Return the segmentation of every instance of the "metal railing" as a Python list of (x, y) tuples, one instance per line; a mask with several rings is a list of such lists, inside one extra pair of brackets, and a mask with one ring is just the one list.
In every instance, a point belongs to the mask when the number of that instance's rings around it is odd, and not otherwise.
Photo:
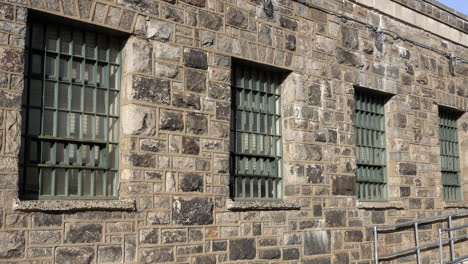
[[(374, 226), (374, 241), (375, 253), (374, 251), (375, 264), (379, 264), (379, 259), (388, 259), (392, 257), (397, 257), (404, 254), (412, 253), (416, 253), (417, 259), (417, 264), (421, 264), (421, 250), (432, 247), (439, 247), (439, 251), (441, 264), (446, 264), (457, 263), (462, 260), (468, 259), (468, 255), (455, 259), (455, 249), (454, 247), (455, 241), (464, 238), (468, 238), (468, 234), (466, 234), (454, 237), (452, 231), (468, 227), (468, 225), (464, 225), (455, 227), (452, 226), (453, 222), (453, 217), (458, 216), (461, 218), (468, 217), (468, 210), (464, 210), (457, 212), (419, 219), (391, 225), (382, 225)], [(403, 227), (412, 227), (414, 228), (415, 242), (416, 246), (411, 248), (405, 249), (390, 253), (384, 254), (379, 254), (378, 249), (378, 231), (382, 231), (400, 228)], [(419, 226), (427, 222), (440, 222), (446, 220), (448, 221), (448, 228), (439, 228), (439, 241), (429, 243), (421, 245), (419, 241)], [(443, 262), (443, 245), (449, 241), (451, 256), (451, 261), (447, 262)], [(448, 232), (448, 239), (442, 239), (442, 232)]]

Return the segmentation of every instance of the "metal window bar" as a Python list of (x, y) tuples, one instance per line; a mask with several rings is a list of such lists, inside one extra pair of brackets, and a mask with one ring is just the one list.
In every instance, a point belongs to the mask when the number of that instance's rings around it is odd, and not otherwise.
[(354, 122), (356, 134), (357, 160), (357, 194), (359, 200), (370, 201), (382, 201), (387, 199), (386, 151), (385, 125), (384, 106), (386, 97), (362, 91), (356, 91), (355, 96), (356, 105)]
[[(419, 241), (419, 231), (418, 226), (426, 222), (442, 221), (446, 219), (448, 223), (448, 228), (445, 230), (449, 232), (449, 238), (442, 243), (450, 242), (450, 245), (452, 262), (448, 263), (455, 263), (455, 253), (454, 249), (455, 244), (454, 241), (468, 236), (468, 235), (464, 235), (453, 237), (452, 230), (455, 230), (459, 228), (452, 227), (452, 221), (455, 216), (461, 218), (468, 217), (468, 210), (464, 210), (462, 211), (456, 212), (430, 217), (424, 218), (391, 225), (382, 225), (374, 226), (373, 230), (374, 234), (374, 263), (378, 264), (381, 259), (386, 259), (403, 255), (409, 253), (416, 253), (417, 257), (417, 264), (421, 264), (421, 250), (427, 248), (440, 246), (440, 240), (434, 242), (423, 244), (421, 245)], [(398, 228), (405, 227), (411, 227), (412, 225), (414, 228), (415, 240), (416, 246), (414, 247), (401, 250), (390, 253), (384, 254), (379, 254), (379, 246), (378, 233), (379, 231), (392, 230), (396, 231)]]
[[(452, 231), (457, 230), (468, 228), (468, 224), (467, 224), (459, 226), (448, 228), (440, 228), (438, 229), (439, 241), (439, 246), (440, 264), (444, 264), (461, 263), (462, 260), (468, 259), (468, 255), (463, 256), (458, 258), (455, 258), (454, 246), (454, 241), (457, 240), (461, 239), (468, 238), (468, 234), (464, 234), (454, 237), (453, 238)], [(445, 261), (444, 258), (443, 245), (448, 242), (449, 242), (451, 255), (451, 260), (449, 261)], [(443, 239), (443, 237), (442, 233), (444, 232), (448, 232), (449, 236), (449, 238), (447, 239)]]
[(26, 46), (28, 54), (28, 70), (25, 77), (27, 85), (23, 97), (23, 126), (22, 137), (23, 155), (20, 166), (22, 170), (24, 182), (23, 188), (25, 198), (54, 199), (117, 199), (118, 174), (119, 98), (121, 67), (120, 40), (104, 34), (61, 25), (37, 21), (28, 25), (28, 40)]
[(444, 199), (450, 201), (457, 201), (462, 200), (462, 192), (460, 174), (460, 168), (458, 140), (457, 113), (442, 109), (441, 109), (439, 111), (439, 124), (440, 144), (442, 179), (444, 194)]
[(232, 181), (235, 199), (280, 199), (282, 195), (282, 151), (280, 102), (281, 98), (280, 75), (259, 67), (233, 63), (232, 104), (232, 117), (231, 134), (232, 142), (231, 147)]

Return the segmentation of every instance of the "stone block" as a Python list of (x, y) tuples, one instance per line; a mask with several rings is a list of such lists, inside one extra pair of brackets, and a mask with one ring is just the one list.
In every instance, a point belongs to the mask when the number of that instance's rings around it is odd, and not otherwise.
[(363, 233), (362, 231), (358, 231), (355, 230), (351, 231), (345, 231), (345, 233), (344, 238), (345, 242), (362, 242), (363, 240)]
[(295, 35), (286, 35), (286, 49), (287, 49), (291, 51), (295, 51), (296, 49), (296, 39)]
[(299, 160), (316, 161), (320, 161), (322, 158), (322, 150), (321, 146), (317, 145), (305, 144), (296, 144), (295, 147), (295, 151), (293, 155), (294, 160)]
[(336, 59), (338, 64), (341, 64), (358, 68), (358, 69), (362, 69), (365, 65), (363, 59), (356, 53), (351, 52), (340, 48), (339, 48), (337, 49), (336, 50)]
[(184, 60), (184, 65), (187, 67), (204, 70), (208, 70), (208, 65), (207, 52), (202, 50), (190, 48), (186, 48), (185, 47), (183, 56)]
[(159, 126), (161, 130), (177, 131), (181, 131), (184, 129), (184, 125), (183, 116), (181, 112), (175, 112), (171, 111), (161, 110), (160, 115)]
[(248, 25), (247, 23), (248, 21), (247, 16), (244, 12), (246, 11), (244, 11), (239, 8), (228, 6), (227, 5), (226, 12), (226, 24), (241, 28), (246, 29)]
[(192, 257), (192, 263), (195, 264), (215, 264), (217, 263), (216, 259), (216, 255), (208, 255), (206, 256), (198, 256)]
[(182, 153), (185, 154), (194, 155), (198, 155), (200, 152), (200, 139), (195, 137), (182, 136)]
[(102, 242), (103, 224), (82, 223), (66, 223), (65, 226), (65, 234), (64, 243), (85, 243)]
[(281, 252), (279, 248), (274, 248), (272, 249), (263, 249), (259, 250), (259, 258), (262, 259), (280, 259), (281, 257)]
[(0, 259), (20, 258), (25, 255), (25, 235), (24, 231), (2, 231), (0, 234)]
[(358, 32), (356, 29), (345, 27), (341, 27), (342, 39), (342, 43), (343, 47), (349, 49), (358, 50), (359, 48), (359, 43)]
[(399, 163), (398, 167), (398, 171), (400, 175), (417, 175), (417, 165), (414, 163)]
[(154, 50), (155, 58), (157, 59), (161, 59), (173, 61), (179, 61), (181, 57), (181, 49), (180, 47), (165, 43), (159, 42), (154, 42)]
[(157, 77), (161, 77), (174, 79), (178, 79), (179, 77), (179, 75), (180, 67), (176, 65), (172, 64), (164, 63), (160, 62), (156, 62), (155, 67), (155, 74)]
[(163, 140), (151, 139), (141, 139), (140, 142), (140, 149), (143, 151), (159, 153), (162, 153), (167, 152), (167, 142)]
[(356, 193), (356, 176), (344, 176), (340, 175), (335, 177), (334, 177), (333, 181), (332, 190), (332, 194), (335, 195), (341, 195), (354, 196)]
[(111, 246), (99, 246), (98, 249), (98, 263), (117, 263), (122, 261), (123, 250), (121, 245), (113, 245)]
[(180, 176), (179, 183), (179, 187), (180, 191), (185, 192), (203, 192), (204, 189), (203, 176), (199, 174), (193, 173), (184, 173)]
[(145, 101), (150, 103), (159, 104), (170, 105), (170, 81), (162, 79), (138, 75), (133, 75), (131, 89), (128, 90), (127, 93), (128, 98), (132, 100), (140, 100)]
[(199, 135), (203, 135), (207, 133), (208, 129), (208, 119), (206, 115), (195, 113), (187, 113), (187, 132), (193, 134)]
[(300, 252), (299, 248), (284, 248), (283, 251), (283, 260), (298, 260), (300, 257)]
[(158, 229), (154, 228), (148, 228), (146, 229), (141, 229), (139, 233), (140, 234), (139, 239), (139, 243), (144, 244), (157, 244), (158, 242)]
[(325, 211), (325, 218), (326, 226), (331, 227), (345, 227), (346, 225), (346, 212), (345, 210), (335, 209), (333, 210), (331, 210)]
[(183, 243), (187, 241), (187, 233), (185, 229), (165, 229), (167, 230), (162, 230), (161, 235), (161, 242), (162, 244), (179, 243)]
[(122, 106), (121, 112), (122, 124), (122, 129), (123, 133), (129, 135), (133, 135), (154, 136), (156, 131), (156, 114), (153, 108), (132, 104)]
[(231, 108), (230, 104), (217, 102), (216, 105), (216, 119), (220, 120), (224, 120), (229, 121), (230, 118)]
[(172, 38), (174, 29), (172, 24), (158, 19), (152, 19), (148, 22), (147, 31), (147, 36), (149, 39), (156, 40), (164, 42), (169, 42)]
[(197, 197), (193, 198), (187, 197), (174, 197), (173, 202), (173, 220), (174, 224), (183, 225), (209, 225), (213, 223), (213, 202), (211, 198), (203, 197)]
[(298, 22), (296, 20), (292, 19), (289, 18), (284, 16), (280, 16), (279, 20), (281, 28), (282, 27), (290, 30), (297, 31), (298, 29)]
[(223, 24), (222, 16), (209, 12), (203, 10), (199, 10), (199, 22), (200, 26), (206, 28), (217, 31), (218, 30), (222, 28)]
[(311, 255), (326, 254), (331, 252), (331, 240), (330, 231), (307, 231), (305, 232), (304, 233), (304, 254), (307, 255)]
[(210, 82), (209, 85), (208, 93), (211, 98), (219, 100), (229, 101), (231, 98), (231, 90), (229, 85), (220, 84), (218, 83)]
[(52, 244), (61, 243), (62, 233), (61, 231), (47, 230), (38, 230), (36, 231), (30, 231), (29, 234), (29, 244)]
[(206, 91), (206, 85), (207, 87), (206, 80), (206, 73), (189, 69), (185, 69), (185, 89), (189, 91), (200, 93), (202, 93)]
[(217, 240), (213, 241), (212, 250), (213, 251), (215, 252), (220, 251), (226, 251), (227, 249), (227, 241), (224, 240), (220, 241), (215, 241)]
[(196, 110), (200, 110), (201, 108), (201, 100), (200, 96), (192, 94), (185, 93), (173, 92), (173, 98), (172, 102), (173, 106), (181, 108), (184, 108)]
[(245, 260), (254, 259), (256, 256), (256, 244), (255, 239), (233, 239), (229, 241), (229, 258), (231, 261), (240, 260)]
[(165, 262), (171, 262), (171, 264), (174, 260), (174, 256), (173, 247), (162, 247), (156, 248), (152, 247), (154, 248), (140, 248), (140, 262), (138, 263), (145, 264), (149, 264)]
[(183, 23), (184, 17), (184, 13), (182, 9), (177, 8), (167, 5), (161, 5), (161, 14), (162, 18), (166, 19), (179, 23)]
[(93, 247), (58, 247), (55, 251), (55, 263), (60, 264), (89, 264), (94, 262), (95, 252)]
[(19, 94), (13, 93), (6, 91), (0, 91), (0, 107), (13, 108), (19, 108), (21, 105), (21, 95)]
[(123, 158), (123, 164), (134, 167), (156, 168), (156, 161), (155, 157), (151, 154), (128, 153), (124, 153)]

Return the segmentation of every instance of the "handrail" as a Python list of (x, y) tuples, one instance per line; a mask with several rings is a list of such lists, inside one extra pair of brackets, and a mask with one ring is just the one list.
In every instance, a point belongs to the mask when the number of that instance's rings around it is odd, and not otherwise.
[[(417, 258), (417, 264), (421, 263), (420, 255), (421, 249), (423, 249), (439, 245), (440, 248), (442, 243), (449, 242), (450, 244), (452, 260), (451, 264), (455, 260), (454, 245), (454, 241), (468, 236), (467, 234), (455, 237), (452, 236), (452, 231), (468, 227), (468, 225), (464, 225), (455, 227), (452, 227), (452, 217), (462, 215), (468, 214), (468, 210), (464, 210), (462, 211), (449, 213), (441, 215), (429, 217), (418, 219), (396, 224), (388, 225), (378, 225), (374, 226), (374, 244), (375, 250), (374, 254), (375, 260), (375, 264), (379, 264), (379, 258), (387, 259), (387, 258), (396, 256), (412, 252), (416, 252)], [(380, 255), (378, 252), (378, 231), (381, 231), (403, 227), (405, 226), (413, 226), (415, 235), (415, 239), (416, 247), (409, 248), (394, 252)], [(418, 225), (430, 221), (440, 221), (448, 219), (448, 228), (439, 228), (439, 236), (443, 230), (449, 232), (449, 238), (444, 240), (440, 238), (438, 242), (433, 242), (421, 245), (419, 243), (419, 230)]]
[(413, 224), (427, 221), (434, 220), (447, 217), (452, 216), (463, 214), (468, 214), (468, 210), (464, 210), (462, 211), (456, 212), (435, 216), (413, 220), (397, 224), (389, 225), (380, 225), (374, 226), (378, 229), (380, 229), (385, 230), (408, 225), (413, 225)]

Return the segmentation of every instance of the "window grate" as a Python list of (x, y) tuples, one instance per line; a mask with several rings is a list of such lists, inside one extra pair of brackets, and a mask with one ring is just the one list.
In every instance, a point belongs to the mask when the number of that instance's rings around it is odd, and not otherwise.
[(104, 34), (51, 23), (33, 22), (28, 26), (28, 38), (26, 46), (28, 54), (25, 94), (23, 96), (23, 128), (22, 135), (23, 157), (20, 162), (23, 175), (23, 191), (25, 198), (54, 199), (80, 199), (117, 198), (118, 174), (119, 100), (121, 67), (120, 40)]
[(282, 157), (280, 88), (281, 74), (275, 73), (263, 68), (242, 64), (233, 64), (232, 106), (231, 145), (231, 161), (233, 196), (238, 199), (280, 199), (282, 195)]
[(440, 109), (439, 112), (439, 122), (440, 144), (442, 179), (444, 194), (444, 199), (450, 201), (457, 201), (462, 200), (462, 192), (460, 174), (459, 148), (458, 145), (458, 135), (457, 120), (458, 116), (456, 112)]
[(366, 201), (380, 201), (387, 200), (386, 154), (385, 120), (384, 111), (385, 97), (361, 91), (356, 91), (355, 98), (356, 102), (355, 117), (355, 126), (357, 151), (356, 155), (357, 163), (357, 191), (358, 199)]

